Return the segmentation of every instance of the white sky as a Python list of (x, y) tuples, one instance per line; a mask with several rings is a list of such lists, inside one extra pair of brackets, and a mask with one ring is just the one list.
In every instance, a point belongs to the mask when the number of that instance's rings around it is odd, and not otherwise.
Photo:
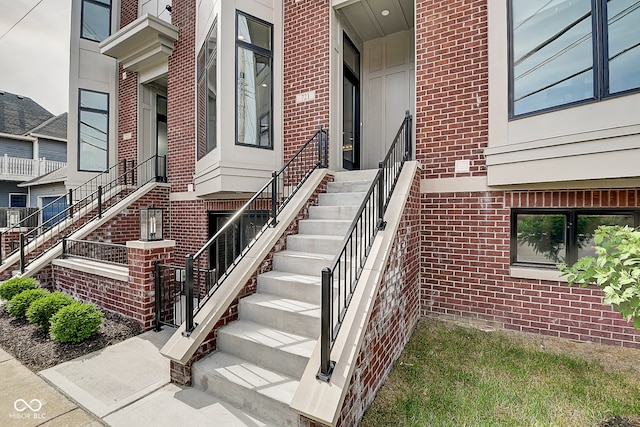
[(0, 75), (0, 90), (29, 97), (55, 115), (68, 112), (69, 42), (71, 0), (44, 0), (16, 26), (2, 38), (4, 33), (41, 0), (3, 0), (0, 15)]

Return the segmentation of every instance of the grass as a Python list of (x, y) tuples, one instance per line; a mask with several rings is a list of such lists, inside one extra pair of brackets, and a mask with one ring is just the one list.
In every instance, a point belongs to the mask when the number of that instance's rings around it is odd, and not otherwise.
[(362, 421), (361, 426), (515, 426), (599, 426), (612, 417), (619, 416), (635, 419), (640, 418), (640, 376), (637, 371), (621, 368), (617, 370), (608, 369), (597, 362), (569, 354), (545, 351), (521, 336), (504, 332), (487, 332), (429, 319), (419, 323), (412, 337)]

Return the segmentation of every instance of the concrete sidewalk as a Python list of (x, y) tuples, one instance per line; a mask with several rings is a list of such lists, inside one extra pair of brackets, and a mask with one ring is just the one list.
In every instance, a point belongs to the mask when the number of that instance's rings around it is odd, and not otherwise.
[(80, 407), (74, 402), (0, 348), (0, 377), (2, 381), (0, 388), (0, 426), (19, 427), (46, 426), (54, 427), (71, 426), (96, 427), (103, 426), (102, 421)]
[[(23, 400), (29, 402), (34, 391), (46, 386), (57, 400), (46, 400), (48, 420), (57, 412), (73, 415), (74, 411), (89, 418), (79, 418), (48, 424), (41, 421), (29, 425), (18, 419), (15, 424), (4, 424), (0, 418), (0, 425), (33, 426), (37, 425), (78, 427), (107, 425), (115, 427), (187, 426), (192, 427), (215, 425), (225, 427), (266, 426), (269, 425), (212, 396), (196, 389), (180, 387), (170, 383), (169, 360), (160, 354), (159, 350), (174, 332), (170, 327), (160, 332), (149, 331), (138, 336), (74, 360), (66, 362), (38, 373), (55, 387), (24, 367), (32, 380), (40, 383), (17, 388), (21, 381), (16, 379), (8, 389), (16, 388), (20, 393), (13, 393), (6, 399), (0, 394), (1, 401), (10, 400), (10, 405), (24, 394)], [(1, 372), (2, 378), (15, 374)]]

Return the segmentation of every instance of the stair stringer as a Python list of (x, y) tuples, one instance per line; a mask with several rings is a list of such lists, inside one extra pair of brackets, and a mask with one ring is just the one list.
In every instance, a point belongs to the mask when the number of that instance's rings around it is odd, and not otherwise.
[[(151, 191), (158, 187), (169, 187), (166, 183), (151, 182), (144, 185), (118, 202), (103, 214), (101, 218), (94, 218), (83, 225), (67, 237), (73, 240), (81, 240), (118, 215)], [(22, 277), (32, 277), (48, 265), (55, 259), (62, 255), (62, 240), (48, 249), (37, 258), (30, 263), (22, 274), (18, 275)], [(37, 238), (35, 244), (41, 244)]]
[[(263, 267), (267, 257), (278, 244), (281, 239), (286, 238), (289, 228), (293, 225), (297, 226), (296, 221), (310, 199), (330, 173), (327, 169), (316, 169), (278, 215), (278, 222), (275, 227), (267, 229), (261, 237), (249, 250), (245, 256), (232, 271), (223, 283), (205, 304), (194, 318), (195, 329), (187, 336), (183, 336), (185, 325), (181, 325), (160, 351), (166, 357), (177, 364), (185, 366), (207, 355), (198, 351), (210, 334), (216, 327), (230, 306), (253, 276)], [(190, 379), (185, 379), (188, 384)]]
[(331, 360), (336, 362), (329, 383), (316, 378), (320, 365), (320, 339), (317, 343), (301, 379), (290, 405), (291, 409), (304, 417), (327, 426), (335, 426), (338, 422), (342, 407), (353, 375), (370, 319), (391, 253), (392, 247), (414, 180), (419, 172), (419, 162), (411, 161), (405, 163), (391, 199), (385, 218), (387, 222), (386, 228), (377, 233), (350, 304), (331, 352)]

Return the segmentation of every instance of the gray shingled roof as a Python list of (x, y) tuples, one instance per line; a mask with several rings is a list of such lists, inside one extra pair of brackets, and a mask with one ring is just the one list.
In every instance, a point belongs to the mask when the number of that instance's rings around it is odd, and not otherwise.
[(35, 178), (29, 181), (18, 184), (18, 187), (28, 187), (38, 185), (49, 184), (53, 183), (64, 182), (67, 178), (67, 165), (60, 168), (49, 173)]
[(64, 113), (57, 116), (51, 118), (35, 128), (28, 133), (52, 137), (62, 139), (67, 139), (67, 113)]
[(24, 135), (47, 120), (53, 117), (53, 114), (48, 111), (31, 99), (27, 97), (21, 96), (0, 90), (0, 133), (5, 133), (15, 135)]

